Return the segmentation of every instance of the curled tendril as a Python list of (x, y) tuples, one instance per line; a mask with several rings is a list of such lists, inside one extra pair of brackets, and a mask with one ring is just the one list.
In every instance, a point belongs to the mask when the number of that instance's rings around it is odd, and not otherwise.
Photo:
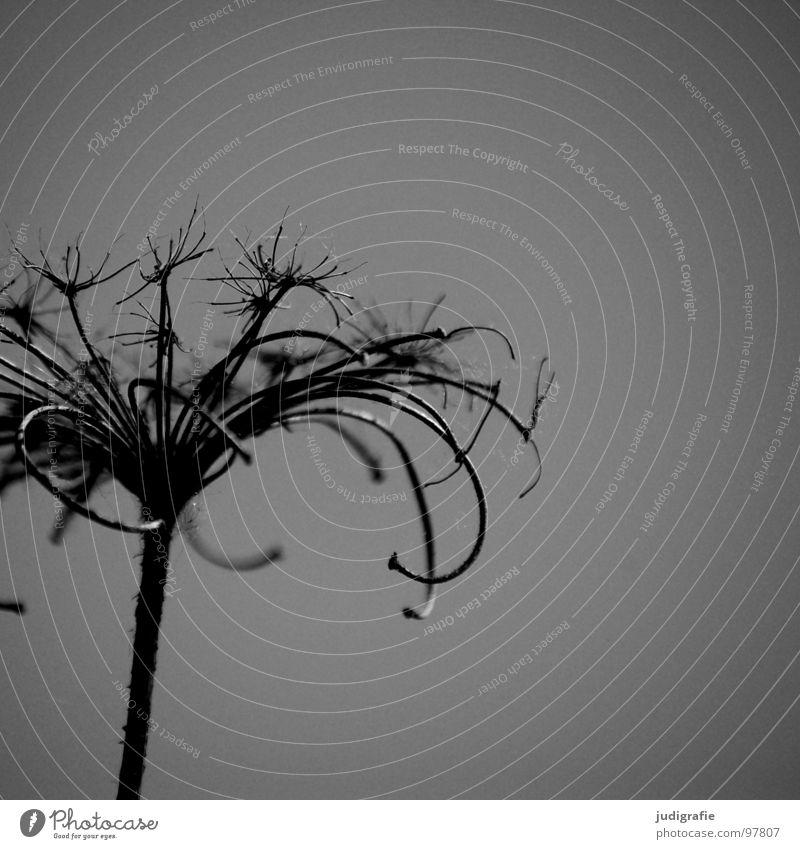
[[(411, 484), (424, 539), (424, 566), (418, 573), (402, 564), (396, 551), (388, 559), (388, 567), (425, 586), (425, 603), (402, 611), (409, 618), (422, 619), (433, 610), (437, 585), (461, 576), (479, 556), (487, 530), (486, 495), (470, 455), (492, 411), (500, 413), (520, 434), (520, 445), (532, 443), (537, 472), (519, 497), (524, 497), (542, 477), (541, 456), (532, 436), (555, 375), (546, 371), (547, 357), (540, 363), (530, 420), (524, 423), (499, 401), (500, 380), (491, 384), (468, 377), (450, 345), (475, 332), (494, 334), (506, 343), (512, 360), (517, 359), (508, 335), (490, 325), (466, 324), (449, 331), (429, 325), (444, 296), (431, 303), (415, 327), (395, 327), (383, 319), (378, 308), (368, 312), (366, 329), (360, 327), (349, 305), (354, 296), (328, 288), (327, 282), (347, 274), (334, 255), (305, 270), (298, 256), (300, 238), (279, 258), (278, 245), (284, 231), (285, 212), (271, 247), (236, 240), (242, 254), (230, 269), (223, 259), (224, 277), (189, 278), (221, 281), (230, 296), (216, 302), (228, 313), (242, 316), (244, 329), (232, 340), (227, 352), (202, 375), (190, 397), (175, 386), (173, 364), (178, 352), (186, 353), (174, 333), (167, 281), (176, 268), (204, 257), (205, 223), (197, 235), (198, 201), (185, 228), (161, 252), (148, 237), (153, 268), (145, 272), (139, 259), (107, 273), (108, 253), (98, 270), (81, 273), (81, 240), (67, 250), (63, 273), (54, 269), (43, 253), (41, 264), (20, 257), (27, 274), (37, 273), (63, 295), (84, 350), (80, 357), (35, 321), (41, 309), (34, 289), (9, 303), (9, 316), (23, 328), (21, 334), (0, 325), (0, 342), (13, 342), (27, 354), (24, 368), (2, 357), (0, 378), (14, 391), (0, 396), (12, 404), (8, 415), (0, 418), (0, 444), (15, 445), (19, 457), (6, 467), (0, 486), (27, 471), (73, 512), (112, 529), (142, 534), (167, 525), (170, 530), (190, 499), (231, 469), (236, 460), (253, 461), (244, 443), (251, 438), (302, 419), (333, 427), (378, 481), (384, 473), (378, 455), (342, 420), (358, 421), (384, 434), (396, 447)], [(146, 330), (114, 334), (121, 345), (156, 343), (156, 357), (148, 376), (121, 382), (108, 358), (93, 344), (77, 310), (79, 293), (107, 282), (135, 264), (143, 284), (116, 303), (125, 304), (149, 286), (157, 287), (158, 316), (139, 303)], [(463, 472), (469, 477), (477, 503), (477, 532), (471, 547), (459, 553), (456, 567), (436, 573), (433, 522), (425, 489)], [(106, 473), (145, 503), (143, 491), (158, 492), (175, 482), (176, 494), (160, 520), (132, 525), (100, 516), (87, 505), (98, 481)], [(408, 447), (391, 429), (394, 417), (402, 412), (431, 431), (451, 451), (454, 467), (446, 476), (422, 482)], [(332, 310), (336, 326), (331, 333), (308, 330), (264, 332), (277, 310), (290, 309), (289, 294), (300, 289), (312, 290)], [(487, 404), (464, 447), (443, 415), (449, 386), (462, 391), (471, 411), (476, 400)], [(47, 414), (58, 414), (63, 459), (69, 464), (63, 479), (44, 469), (41, 425), (29, 432), (30, 424)], [(212, 564), (241, 571), (256, 568), (279, 557), (277, 547), (234, 565), (189, 527), (186, 541)], [(341, 399), (378, 404), (392, 411), (388, 424), (375, 415), (340, 404)], [(298, 338), (318, 341), (298, 354), (266, 346)], [(441, 392), (443, 403), (435, 406), (418, 395), (419, 386)], [(242, 390), (242, 370), (252, 365), (260, 385)], [(30, 340), (34, 337), (52, 342), (59, 358), (46, 354)], [(76, 465), (82, 476), (65, 481)], [(140, 401), (136, 389), (148, 391)]]
[(189, 521), (181, 527), (181, 531), (193, 550), (203, 558), (214, 565), (227, 570), (238, 572), (254, 571), (278, 561), (282, 556), (282, 550), (280, 546), (275, 546), (269, 549), (263, 549), (258, 555), (233, 561), (222, 549), (212, 547), (209, 543), (200, 536), (198, 527)]
[(17, 432), (16, 446), (19, 453), (27, 469), (34, 478), (74, 512), (111, 529), (127, 533), (135, 533), (140, 534), (159, 530), (165, 524), (161, 519), (134, 525), (106, 518), (64, 494), (60, 488), (54, 485), (48, 477), (38, 469), (34, 461), (30, 458), (25, 445), (25, 435), (27, 428), (34, 419), (46, 414), (57, 413), (69, 418), (78, 419), (82, 418), (81, 412), (66, 405), (47, 405), (33, 410), (24, 417)]
[(370, 479), (376, 483), (382, 482), (385, 476), (380, 457), (368, 445), (349, 429), (343, 427), (339, 421), (334, 422), (328, 419), (321, 418), (320, 423), (336, 431), (344, 441), (355, 453), (364, 466), (369, 470)]
[[(389, 425), (369, 413), (336, 406), (330, 407), (310, 407), (305, 411), (281, 417), (280, 424), (309, 419), (315, 419), (326, 425), (336, 427), (340, 416), (363, 422), (377, 429), (392, 441), (398, 452), (408, 475), (423, 528), (423, 533), (427, 574), (431, 577), (435, 575), (435, 538), (429, 509), (424, 492), (424, 487), (415, 468), (413, 460), (405, 445), (391, 429)], [(426, 598), (421, 610), (405, 606), (402, 611), (406, 618), (421, 620), (427, 618), (434, 609), (435, 599), (435, 587), (430, 583), (426, 588)], [(337, 424), (330, 421), (331, 417), (337, 418)]]
[[(523, 443), (531, 445), (535, 454), (537, 467), (531, 480), (519, 495), (520, 499), (525, 498), (539, 482), (542, 472), (541, 455), (538, 446), (532, 436), (534, 427), (538, 422), (538, 412), (547, 395), (537, 394), (537, 399), (534, 403), (534, 413), (528, 423), (524, 423), (495, 397), (495, 385), (490, 387), (470, 381), (458, 381), (438, 374), (433, 378), (425, 372), (415, 371), (408, 371), (407, 375), (426, 385), (431, 383), (449, 385), (460, 389), (476, 399), (487, 402), (493, 410), (502, 415), (520, 434)], [(390, 375), (395, 373), (393, 369), (383, 368), (373, 368), (370, 372)], [(448, 478), (444, 478), (428, 483), (434, 485), (443, 482)], [(475, 443), (473, 438), (469, 448)], [(481, 424), (476, 432), (476, 437), (479, 432)]]
[[(434, 575), (428, 576), (412, 572), (400, 563), (396, 552), (390, 557), (388, 565), (390, 570), (397, 571), (411, 579), (424, 584), (435, 584), (448, 582), (461, 575), (475, 562), (483, 546), (487, 525), (487, 513), (485, 493), (474, 465), (469, 457), (465, 455), (462, 466), (466, 471), (474, 488), (478, 506), (478, 531), (471, 551), (458, 567), (443, 575)], [(445, 442), (454, 454), (461, 450), (456, 438), (446, 423), (441, 424), (426, 413), (396, 398), (385, 397), (375, 392), (360, 391), (355, 389), (339, 389), (336, 394), (340, 396), (351, 397), (399, 408), (403, 412), (423, 423)], [(330, 398), (330, 393), (309, 393), (308, 401)], [(414, 401), (425, 403), (421, 398)]]
[[(394, 374), (396, 370), (388, 369), (366, 369), (361, 373), (350, 372), (324, 375), (317, 373), (264, 390), (251, 396), (246, 403), (238, 405), (231, 426), (235, 428), (254, 421), (256, 413), (262, 405), (271, 410), (277, 402), (281, 410), (281, 419), (290, 415), (291, 408), (333, 398), (350, 397), (378, 403), (395, 408), (412, 416), (434, 431), (450, 447), (458, 467), (466, 471), (474, 488), (478, 507), (478, 531), (471, 551), (458, 567), (443, 575), (425, 575), (415, 573), (403, 566), (395, 552), (390, 558), (389, 567), (411, 579), (426, 584), (437, 584), (452, 580), (465, 572), (478, 557), (484, 541), (487, 524), (487, 512), (485, 494), (474, 465), (465, 449), (461, 447), (449, 426), (434, 407), (407, 388), (393, 382), (376, 379), (375, 373)], [(539, 462), (536, 475), (521, 495), (526, 495), (538, 482), (541, 475), (541, 460), (538, 449), (531, 439), (532, 427), (524, 424), (497, 400), (495, 386), (488, 393), (484, 385), (460, 383), (442, 376), (416, 372), (415, 376), (433, 383), (448, 382), (489, 403), (492, 408), (502, 413), (519, 431), (524, 442), (532, 442)], [(406, 401), (399, 400), (397, 396), (405, 396)]]

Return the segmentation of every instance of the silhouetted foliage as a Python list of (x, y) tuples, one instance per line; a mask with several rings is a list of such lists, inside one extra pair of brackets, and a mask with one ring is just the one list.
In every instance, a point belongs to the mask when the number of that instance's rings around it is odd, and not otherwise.
[[(352, 426), (372, 428), (394, 445), (410, 483), (424, 539), (425, 567), (418, 571), (402, 564), (396, 551), (387, 558), (388, 567), (425, 586), (426, 598), (418, 609), (404, 608), (405, 617), (420, 619), (432, 612), (436, 585), (461, 576), (479, 556), (487, 528), (487, 499), (470, 453), (490, 413), (501, 415), (534, 450), (534, 471), (526, 492), (539, 480), (540, 462), (532, 434), (546, 390), (541, 391), (543, 359), (528, 421), (524, 423), (499, 400), (500, 384), (471, 379), (452, 352), (452, 345), (476, 332), (501, 336), (514, 358), (511, 342), (499, 331), (488, 326), (429, 327), (441, 299), (427, 307), (417, 326), (402, 327), (392, 327), (377, 307), (352, 314), (352, 296), (329, 286), (332, 280), (352, 273), (327, 256), (308, 269), (298, 257), (298, 241), (284, 256), (278, 253), (284, 225), (279, 226), (270, 246), (239, 241), (240, 257), (220, 274), (198, 279), (217, 282), (223, 294), (213, 303), (236, 317), (236, 333), (214, 365), (188, 379), (188, 352), (174, 331), (169, 284), (178, 268), (200, 262), (210, 250), (196, 205), (185, 225), (164, 249), (149, 242), (150, 254), (109, 271), (110, 252), (96, 270), (86, 269), (79, 238), (56, 268), (43, 253), (39, 262), (22, 255), (23, 274), (7, 292), (0, 339), (20, 354), (0, 357), (0, 452), (0, 490), (29, 474), (54, 495), (56, 507), (55, 537), (62, 533), (72, 515), (78, 514), (111, 529), (141, 534), (143, 543), (141, 583), (136, 606), (130, 696), (118, 798), (138, 798), (146, 755), (147, 735), (170, 543), (182, 512), (200, 492), (229, 471), (236, 461), (252, 462), (252, 439), (300, 422), (316, 422), (336, 429), (377, 481), (384, 476), (379, 455)], [(477, 528), (472, 545), (460, 564), (444, 573), (437, 572), (434, 528), (425, 488), (443, 481), (423, 481), (410, 449), (385, 420), (371, 411), (376, 404), (425, 426), (451, 453), (454, 467), (446, 477), (462, 472), (469, 480), (477, 506)], [(135, 265), (139, 280), (133, 291), (116, 301), (120, 307), (134, 300), (140, 309), (130, 314), (144, 329), (123, 331), (96, 343), (82, 321), (79, 300), (87, 290), (109, 284)], [(330, 333), (300, 329), (268, 332), (267, 326), (278, 310), (291, 308), (290, 295), (309, 289), (329, 309), (334, 325)], [(419, 393), (430, 388), (445, 408), (449, 392), (460, 392), (483, 408), (469, 444), (463, 447), (435, 403)], [(103, 515), (90, 504), (94, 491), (110, 480), (130, 492), (142, 507), (138, 521)], [(114, 343), (142, 348), (136, 371), (105, 348)], [(47, 317), (64, 313), (72, 323), (74, 339), (54, 330)], [(273, 546), (258, 560), (239, 565), (247, 569), (277, 559), (281, 550)], [(0, 609), (23, 613), (21, 602), (2, 602)], [(156, 307), (147, 308), (140, 298), (148, 289)]]

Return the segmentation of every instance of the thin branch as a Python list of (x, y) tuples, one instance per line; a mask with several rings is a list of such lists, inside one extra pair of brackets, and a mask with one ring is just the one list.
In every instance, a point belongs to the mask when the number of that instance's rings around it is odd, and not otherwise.
[(39, 470), (28, 454), (25, 444), (25, 433), (30, 423), (39, 416), (55, 412), (65, 416), (80, 417), (80, 413), (70, 407), (63, 405), (50, 405), (31, 411), (23, 420), (17, 433), (17, 449), (27, 469), (34, 478), (73, 511), (103, 526), (128, 533), (141, 533), (158, 530), (163, 524), (161, 519), (136, 525), (130, 525), (114, 520), (107, 519), (65, 495), (60, 488), (52, 484), (48, 477)]

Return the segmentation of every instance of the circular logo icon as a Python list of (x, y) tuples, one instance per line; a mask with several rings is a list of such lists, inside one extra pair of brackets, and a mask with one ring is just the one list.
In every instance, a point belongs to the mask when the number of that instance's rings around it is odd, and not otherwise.
[(20, 829), (23, 835), (30, 837), (37, 836), (45, 824), (45, 815), (40, 809), (30, 809), (22, 814), (20, 818)]

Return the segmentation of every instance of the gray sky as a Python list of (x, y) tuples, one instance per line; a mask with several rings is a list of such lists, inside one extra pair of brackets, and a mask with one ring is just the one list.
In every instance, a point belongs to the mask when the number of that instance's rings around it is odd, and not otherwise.
[[(510, 335), (519, 357), (510, 363), (502, 342), (488, 334), (460, 342), (453, 350), (490, 380), (502, 379), (502, 399), (524, 419), (529, 415), (540, 358), (549, 356), (558, 380), (535, 435), (543, 457), (542, 482), (522, 501), (532, 459), (515, 454), (517, 434), (492, 419), (473, 454), (489, 493), (490, 529), (478, 564), (442, 591), (429, 621), (409, 622), (399, 611), (424, 599), (420, 587), (385, 568), (393, 550), (422, 570), (421, 536), (402, 469), (375, 486), (335, 433), (319, 426), (261, 438), (256, 463), (213, 485), (193, 516), (199, 535), (234, 558), (280, 543), (285, 559), (268, 569), (236, 574), (211, 565), (177, 540), (172, 555), (176, 589), (165, 606), (144, 795), (155, 798), (449, 798), (708, 798), (792, 797), (798, 783), (797, 459), (800, 410), (793, 407), (800, 357), (796, 329), (800, 232), (797, 209), (797, 16), (786, 3), (527, 2), (371, 0), (329, 7), (305, 2), (118, 4), (85, 1), (62, 7), (6, 2), (0, 12), (3, 63), (2, 220), (14, 241), (56, 252), (82, 231), (87, 255), (132, 259), (151, 226), (162, 240), (182, 225), (199, 195), (212, 244), (235, 258), (234, 236), (264, 237), (282, 219), (310, 262), (332, 249), (355, 267), (350, 291), (365, 305), (379, 304), (390, 323), (416, 323), (439, 294), (447, 295), (434, 324), (489, 324)], [(3, 493), (0, 597), (25, 600), (26, 616), (1, 615), (0, 795), (6, 798), (109, 798), (115, 793), (137, 578), (138, 541), (77, 520), (60, 547), (48, 543), (51, 498), (33, 480)], [(175, 280), (176, 326), (185, 343), (212, 362), (237, 325), (218, 308), (206, 331), (202, 321), (214, 286)], [(441, 562), (453, 564), (473, 539), (476, 512), (465, 475), (431, 491)], [(393, 427), (413, 449), (427, 478), (449, 468), (446, 451), (401, 417)], [(115, 332), (114, 302), (134, 277), (86, 302), (97, 337)], [(445, 415), (466, 440), (481, 414), (452, 398)], [(294, 327), (314, 301), (298, 297), (274, 327)], [(389, 466), (398, 464), (390, 443), (368, 436)], [(108, 489), (96, 501), (105, 514), (118, 509)], [(330, 330), (329, 315), (313, 313), (311, 327)]]

